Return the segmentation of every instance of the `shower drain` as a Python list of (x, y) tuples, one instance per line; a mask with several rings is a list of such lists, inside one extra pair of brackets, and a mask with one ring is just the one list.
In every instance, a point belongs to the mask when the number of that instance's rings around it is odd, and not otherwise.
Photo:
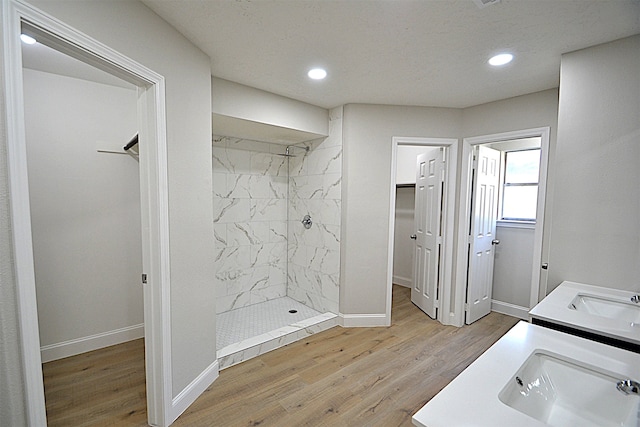
[(293, 314), (297, 313), (297, 310), (293, 309), (292, 309), (288, 311), (290, 312), (289, 313)]

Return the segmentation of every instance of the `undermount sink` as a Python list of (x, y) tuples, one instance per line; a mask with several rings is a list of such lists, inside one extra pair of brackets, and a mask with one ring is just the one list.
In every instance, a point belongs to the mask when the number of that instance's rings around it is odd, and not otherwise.
[(636, 427), (640, 425), (640, 396), (638, 392), (638, 383), (622, 375), (618, 375), (596, 367), (585, 365), (549, 352), (536, 350), (528, 358), (511, 379), (503, 388), (499, 394), (499, 401), (550, 426), (561, 427), (573, 426), (588, 427)]
[(569, 309), (586, 312), (592, 315), (620, 321), (631, 325), (640, 327), (640, 304), (626, 301), (613, 299), (600, 296), (578, 293), (569, 305)]
[(564, 281), (529, 312), (532, 323), (540, 325), (611, 345), (640, 354), (640, 288), (634, 288), (634, 291), (597, 286), (574, 282)]

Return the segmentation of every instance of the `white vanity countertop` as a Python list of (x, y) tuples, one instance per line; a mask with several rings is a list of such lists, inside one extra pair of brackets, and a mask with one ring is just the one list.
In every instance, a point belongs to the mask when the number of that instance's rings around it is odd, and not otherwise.
[(413, 425), (425, 427), (537, 427), (546, 425), (506, 405), (499, 400), (498, 396), (503, 387), (511, 380), (516, 372), (532, 353), (537, 350), (544, 350), (594, 366), (601, 367), (626, 379), (640, 380), (640, 354), (635, 353), (534, 325), (521, 321), (515, 326), (413, 416)]
[(528, 313), (530, 317), (558, 324), (640, 345), (640, 325), (632, 324), (597, 316), (577, 310), (569, 309), (569, 305), (578, 293), (629, 301), (634, 292), (596, 286), (567, 281), (564, 281)]

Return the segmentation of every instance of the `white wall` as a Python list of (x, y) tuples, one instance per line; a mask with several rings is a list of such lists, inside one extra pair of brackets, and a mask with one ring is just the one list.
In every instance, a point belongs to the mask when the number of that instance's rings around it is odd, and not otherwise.
[(172, 332), (171, 353), (173, 392), (174, 397), (206, 369), (216, 362), (215, 331), (215, 303), (213, 257), (213, 230), (211, 136), (211, 82), (209, 58), (158, 16), (138, 1), (119, 2), (115, 8), (113, 2), (77, 1), (44, 1), (32, 3), (62, 21), (160, 74), (165, 77), (168, 157), (169, 212), (171, 287), (171, 324)]
[(549, 274), (548, 287), (550, 291), (565, 279), (613, 288), (640, 291), (640, 283), (640, 111), (640, 35), (632, 37), (571, 53), (562, 56), (558, 138), (556, 153), (556, 181), (552, 215), (553, 222), (550, 237)]
[[(96, 148), (122, 148), (137, 132), (137, 91), (26, 69), (23, 73), (31, 214), (40, 338), (44, 362), (143, 336), (142, 260), (138, 161), (127, 155), (99, 153)], [(64, 343), (72, 340), (83, 340), (72, 345)], [(91, 339), (98, 334), (104, 335), (99, 339)]]
[(349, 104), (344, 107), (343, 173), (342, 242), (341, 248), (340, 309), (344, 315), (370, 314), (384, 315), (386, 307), (388, 250), (390, 203), (391, 178), (392, 136), (414, 137), (459, 138), (463, 111), (457, 109)]

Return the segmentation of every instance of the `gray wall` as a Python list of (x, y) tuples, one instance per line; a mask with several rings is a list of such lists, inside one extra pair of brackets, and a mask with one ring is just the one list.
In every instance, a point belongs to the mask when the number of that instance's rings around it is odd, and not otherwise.
[[(558, 89), (551, 89), (544, 91), (494, 102), (465, 109), (463, 115), (463, 133), (465, 137), (478, 136), (541, 127), (550, 127), (550, 133), (546, 196), (545, 207), (545, 220), (543, 234), (542, 261), (547, 260), (549, 247), (548, 237), (551, 224), (550, 217), (553, 202), (553, 184), (555, 180), (555, 157), (556, 137), (558, 125)], [(541, 270), (541, 287), (540, 292), (544, 294), (544, 284), (546, 280), (546, 270)], [(517, 291), (522, 294), (530, 291), (529, 287)]]
[(500, 240), (500, 244), (495, 247), (495, 254), (492, 296), (492, 300), (524, 307), (528, 310), (530, 303), (531, 278), (534, 243), (534, 228), (529, 228), (502, 226), (498, 223), (496, 231), (496, 238)]
[[(128, 155), (100, 153), (96, 149), (120, 150), (137, 132), (137, 96), (134, 90), (26, 69), (23, 73), (31, 213), (40, 339), (41, 346), (49, 346), (52, 351), (43, 351), (43, 362), (143, 336), (143, 306), (140, 276), (142, 269), (140, 194), (138, 162)], [(90, 336), (109, 333), (112, 339), (96, 340)], [(63, 343), (72, 340), (83, 340), (82, 345), (68, 346)], [(134, 333), (117, 333), (118, 329), (137, 327)]]
[(640, 50), (640, 35), (567, 54), (562, 56), (558, 140), (556, 155), (556, 182), (552, 213), (553, 221), (550, 239), (549, 274), (548, 287), (550, 291), (564, 280), (583, 282), (617, 289), (640, 290)]
[[(74, 1), (68, 2), (33, 2), (38, 7), (64, 22), (164, 76), (166, 84), (166, 102), (168, 158), (171, 287), (172, 367), (173, 391), (174, 397), (216, 360), (215, 333), (215, 295), (213, 287), (213, 244), (211, 163), (211, 122), (210, 107), (211, 82), (209, 58), (140, 2), (120, 2), (116, 8), (111, 2)], [(8, 224), (6, 214), (2, 217), (3, 233), (7, 233)], [(0, 188), (6, 188), (6, 180), (2, 181)], [(9, 262), (3, 255), (2, 262)], [(8, 290), (9, 298), (14, 290)]]
[[(387, 250), (392, 136), (459, 138), (463, 136), (477, 136), (547, 126), (551, 128), (549, 166), (553, 168), (553, 155), (557, 122), (557, 107), (558, 91), (554, 89), (463, 109), (351, 104), (345, 106), (344, 125), (343, 198), (343, 238), (341, 266), (341, 314), (385, 314), (387, 267), (388, 254)], [(459, 149), (458, 166), (462, 154)], [(547, 198), (552, 191), (547, 189)], [(550, 171), (548, 178), (553, 178)]]
[(392, 136), (414, 137), (457, 138), (460, 134), (462, 111), (458, 109), (350, 104), (344, 107), (343, 143), (342, 234), (340, 292), (340, 311), (344, 314), (385, 314), (386, 305), (390, 198), (391, 192), (391, 172)]

